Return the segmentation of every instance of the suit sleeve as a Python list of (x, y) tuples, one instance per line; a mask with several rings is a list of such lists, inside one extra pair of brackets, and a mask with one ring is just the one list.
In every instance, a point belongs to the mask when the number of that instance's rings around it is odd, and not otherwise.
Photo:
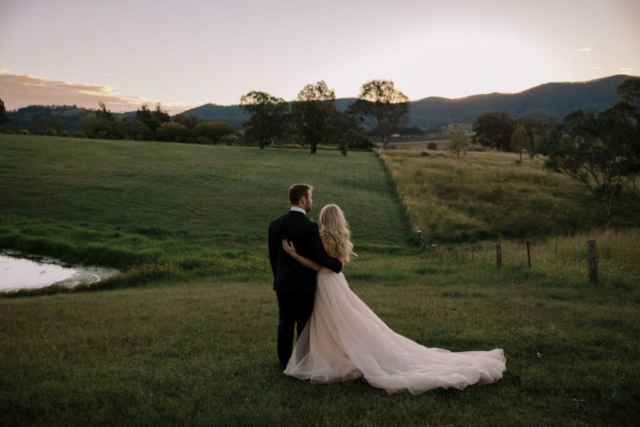
[(307, 231), (309, 233), (308, 238), (311, 259), (323, 266), (339, 274), (343, 266), (342, 262), (328, 255), (323, 246), (319, 234), (318, 224), (312, 222)]
[(268, 238), (268, 246), (269, 258), (273, 274), (275, 278), (278, 254), (277, 242), (275, 242), (275, 238), (273, 230), (273, 226), (271, 223), (269, 227)]

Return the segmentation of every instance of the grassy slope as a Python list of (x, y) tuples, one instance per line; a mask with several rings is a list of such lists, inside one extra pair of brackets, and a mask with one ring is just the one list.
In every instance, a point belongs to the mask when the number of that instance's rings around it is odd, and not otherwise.
[[(520, 165), (516, 164), (517, 155), (510, 153), (484, 152), (470, 152), (458, 159), (451, 153), (430, 151), (428, 156), (422, 156), (420, 151), (410, 150), (389, 150), (382, 156), (398, 184), (399, 192), (408, 210), (415, 230), (422, 230), (425, 237), (429, 242), (460, 241), (505, 238), (541, 237), (552, 234), (564, 234), (604, 226), (604, 216), (595, 200), (584, 187), (563, 175), (546, 171), (542, 165), (543, 160), (539, 158), (530, 160), (526, 157)], [(640, 212), (616, 208), (615, 220), (620, 227), (640, 226)]]
[[(107, 247), (121, 246), (135, 254), (155, 243), (158, 259), (179, 259), (196, 245), (195, 259), (226, 258), (219, 268), (258, 267), (258, 272), (239, 281), (236, 276), (203, 279), (190, 274), (178, 285), (159, 279), (159, 285), (105, 292), (62, 294), (32, 298), (0, 299), (0, 425), (158, 425), (162, 424), (215, 425), (583, 425), (633, 425), (639, 416), (640, 296), (636, 284), (589, 286), (579, 274), (559, 278), (542, 270), (507, 265), (498, 272), (487, 262), (454, 264), (431, 255), (383, 253), (406, 241), (401, 220), (391, 229), (377, 230), (386, 218), (402, 218), (378, 160), (367, 154), (341, 156), (326, 151), (313, 158), (301, 150), (265, 150), (235, 148), (30, 138), (16, 139), (0, 136), (2, 231), (52, 241), (58, 229), (71, 249), (82, 244), (82, 230), (96, 245), (105, 234), (120, 233)], [(508, 357), (507, 374), (498, 384), (457, 390), (439, 390), (416, 396), (401, 393), (390, 396), (361, 382), (316, 386), (280, 375), (274, 348), (277, 310), (264, 260), (264, 228), (268, 219), (282, 210), (281, 191), (292, 180), (308, 180), (317, 186), (316, 205), (335, 200), (346, 207), (357, 244), (368, 249), (344, 270), (354, 291), (394, 330), (425, 345), (458, 351), (502, 347)], [(106, 207), (82, 214), (76, 209), (90, 209), (96, 186), (109, 179), (112, 185), (136, 194), (97, 198)], [(213, 168), (221, 181), (238, 187), (213, 201), (205, 199), (216, 187), (214, 181), (197, 177)], [(198, 213), (217, 211), (217, 229), (212, 232)], [(271, 173), (251, 179), (251, 171), (238, 169), (249, 163)], [(260, 224), (234, 228), (231, 223), (249, 222), (253, 215), (265, 215)], [(12, 182), (29, 182), (29, 188), (12, 188)], [(244, 222), (223, 212), (246, 215)], [(260, 192), (244, 188), (257, 181)], [(119, 169), (135, 176), (117, 178)], [(327, 168), (341, 164), (345, 166), (324, 174)], [(155, 184), (164, 173), (173, 177)], [(187, 197), (182, 194), (212, 185)], [(256, 206), (266, 208), (259, 214), (253, 211)], [(164, 206), (171, 197), (179, 202)], [(130, 211), (129, 222), (120, 221)]]
[(144, 281), (151, 277), (185, 277), (182, 273), (223, 274), (230, 271), (259, 271), (268, 275), (268, 267), (264, 259), (267, 226), (270, 220), (288, 210), (287, 189), (294, 182), (307, 182), (314, 185), (315, 216), (325, 203), (337, 203), (343, 208), (351, 224), (358, 250), (405, 244), (409, 229), (400, 207), (394, 200), (394, 189), (383, 172), (383, 165), (370, 153), (350, 153), (346, 158), (336, 151), (321, 151), (313, 157), (304, 150), (263, 150), (237, 147), (110, 141), (98, 141), (0, 135), (0, 247), (15, 247), (29, 252), (50, 254), (71, 262), (100, 263), (133, 270), (128, 273), (129, 282)]

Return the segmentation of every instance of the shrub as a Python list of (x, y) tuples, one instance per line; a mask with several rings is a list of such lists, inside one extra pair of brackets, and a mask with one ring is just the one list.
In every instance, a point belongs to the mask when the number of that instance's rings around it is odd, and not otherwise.
[(29, 131), (26, 129), (22, 129), (21, 131), (20, 129), (20, 134), (23, 135), (29, 135)]
[(431, 155), (426, 151), (422, 151), (421, 154), (421, 156), (424, 156), (427, 157)]
[(62, 137), (68, 137), (70, 136), (70, 132), (68, 130), (65, 130), (61, 131), (59, 135)]
[(233, 134), (234, 130), (232, 126), (225, 122), (218, 121), (216, 122), (209, 122), (201, 123), (195, 126), (192, 132), (192, 136), (196, 141), (200, 137), (206, 137), (210, 139), (214, 143), (212, 144), (217, 144), (221, 138), (227, 135)]
[(196, 138), (196, 142), (200, 144), (213, 144), (213, 142), (210, 138), (203, 136), (201, 136)]
[(50, 129), (44, 133), (46, 134), (44, 135), (49, 136), (56, 136), (58, 135), (57, 131), (53, 129)]
[(438, 148), (436, 143), (430, 142), (432, 143), (428, 143), (427, 148), (427, 149), (432, 150), (437, 150)]
[(239, 139), (237, 135), (233, 134), (227, 134), (220, 138), (218, 142), (222, 144), (231, 145), (233, 145), (237, 143)]
[(165, 122), (158, 128), (156, 132), (156, 136), (159, 141), (176, 142), (181, 142), (185, 141), (190, 137), (190, 133), (187, 127), (179, 123), (173, 122)]
[(370, 149), (374, 147), (373, 143), (367, 136), (360, 132), (351, 129), (346, 132), (341, 140), (345, 142), (347, 147), (351, 149)]

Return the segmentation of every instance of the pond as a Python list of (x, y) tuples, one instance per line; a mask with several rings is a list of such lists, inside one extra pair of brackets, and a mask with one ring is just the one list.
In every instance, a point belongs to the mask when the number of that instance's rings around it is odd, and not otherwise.
[(16, 251), (0, 251), (0, 292), (7, 291), (14, 291), (20, 289), (28, 289), (39, 288), (55, 284), (69, 287), (73, 287), (82, 284), (94, 283), (120, 273), (117, 269), (91, 266), (76, 266), (68, 264), (50, 257), (26, 255)]

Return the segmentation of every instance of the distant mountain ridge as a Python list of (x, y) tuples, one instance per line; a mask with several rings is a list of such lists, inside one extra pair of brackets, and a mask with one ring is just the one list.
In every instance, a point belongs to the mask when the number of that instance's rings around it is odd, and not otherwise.
[[(429, 97), (410, 102), (409, 125), (427, 128), (454, 123), (472, 123), (482, 114), (493, 111), (504, 111), (515, 118), (534, 113), (550, 115), (557, 119), (561, 119), (571, 111), (580, 108), (586, 112), (595, 113), (611, 105), (618, 99), (617, 86), (627, 75), (616, 75), (586, 82), (570, 83), (548, 83), (517, 93), (510, 94), (498, 93), (476, 95), (455, 99), (436, 97)], [(238, 105), (228, 106), (207, 104), (183, 112), (187, 114), (192, 113), (205, 120), (224, 120), (232, 122), (241, 122), (249, 118)], [(336, 100), (336, 107), (343, 112), (355, 98), (341, 98)]]
[(590, 113), (595, 113), (604, 109), (618, 100), (617, 86), (627, 75), (616, 75), (586, 82), (570, 83), (548, 83), (517, 93), (512, 94), (496, 93), (470, 96), (464, 98), (454, 99), (431, 97), (412, 102), (410, 108), (410, 121), (412, 126), (428, 127), (452, 123), (472, 123), (482, 114), (493, 111), (506, 112), (514, 118), (536, 113), (549, 115), (560, 120), (570, 112), (578, 108)]
[[(429, 129), (453, 123), (472, 123), (482, 114), (493, 111), (506, 112), (514, 118), (535, 113), (550, 115), (557, 119), (561, 119), (571, 111), (580, 108), (587, 112), (595, 113), (613, 104), (618, 99), (617, 86), (627, 75), (615, 75), (608, 77), (585, 82), (569, 83), (549, 83), (540, 85), (518, 93), (496, 93), (476, 95), (455, 99), (439, 97), (427, 97), (410, 103), (409, 126), (418, 126), (424, 129)], [(45, 114), (61, 120), (65, 129), (76, 130), (80, 119), (94, 110), (69, 106), (30, 106), (7, 113), (12, 122), (0, 126), (2, 128), (30, 128), (35, 120)], [(206, 121), (220, 120), (228, 122), (237, 129), (250, 117), (238, 105), (226, 106), (206, 104), (186, 111), (182, 114), (193, 114)], [(354, 98), (340, 98), (335, 101), (338, 110), (345, 111)], [(135, 112), (113, 113), (117, 117), (135, 117)]]

